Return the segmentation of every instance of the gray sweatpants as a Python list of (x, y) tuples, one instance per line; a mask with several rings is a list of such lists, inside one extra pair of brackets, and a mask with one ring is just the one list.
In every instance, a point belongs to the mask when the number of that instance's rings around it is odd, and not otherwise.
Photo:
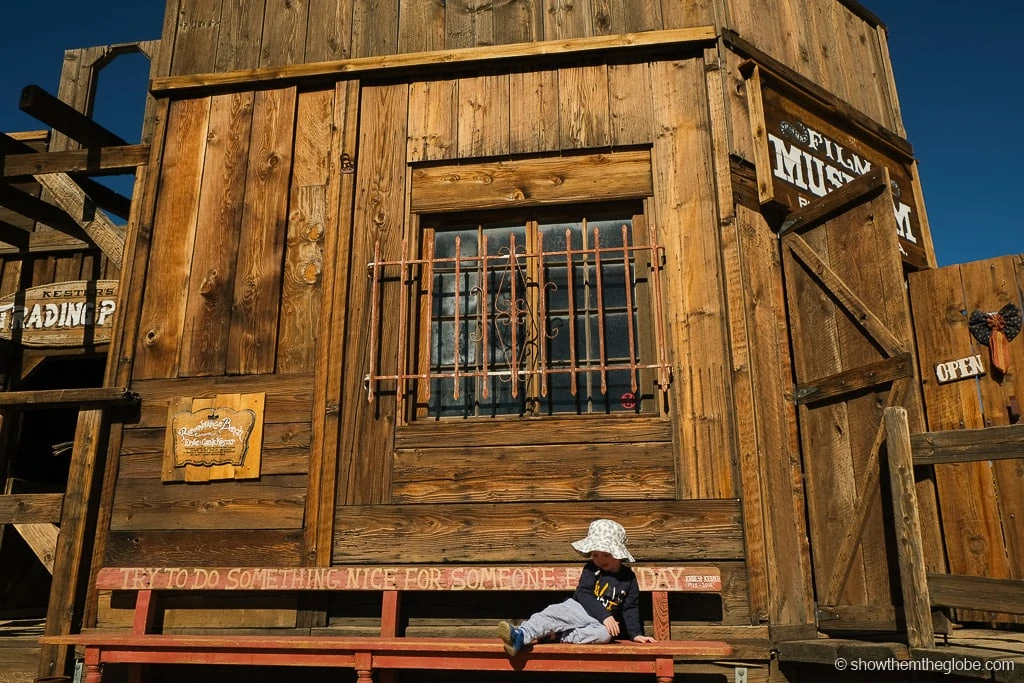
[(524, 632), (524, 643), (531, 643), (540, 638), (553, 634), (557, 635), (560, 642), (575, 643), (607, 643), (611, 641), (611, 635), (603, 624), (587, 613), (585, 609), (572, 597), (563, 602), (550, 605), (520, 624), (519, 628)]

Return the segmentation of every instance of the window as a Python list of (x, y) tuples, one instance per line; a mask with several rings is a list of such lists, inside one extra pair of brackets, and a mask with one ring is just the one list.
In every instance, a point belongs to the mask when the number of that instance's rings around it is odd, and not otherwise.
[(369, 372), (370, 396), (379, 382), (395, 380), (400, 398), (411, 401), (407, 416), (414, 419), (456, 417), (539, 416), (561, 414), (631, 414), (657, 412), (655, 397), (668, 383), (660, 305), (660, 287), (655, 276), (660, 267), (660, 251), (637, 202), (541, 211), (513, 216), (491, 211), (474, 214), (421, 216), (415, 258), (371, 264), (375, 305), (380, 288), (403, 284), (398, 314), (398, 372), (392, 373)]

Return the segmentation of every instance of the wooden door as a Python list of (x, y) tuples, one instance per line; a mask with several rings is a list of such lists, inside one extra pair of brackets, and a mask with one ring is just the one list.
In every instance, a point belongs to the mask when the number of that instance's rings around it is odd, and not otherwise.
[(781, 240), (796, 382), (795, 389), (805, 480), (814, 584), (820, 630), (895, 628), (894, 600), (900, 595), (895, 555), (887, 528), (890, 517), (880, 490), (879, 457), (884, 444), (883, 411), (886, 406), (905, 406), (919, 425), (920, 407), (912, 353), (912, 334), (891, 193), (886, 172), (863, 178), (791, 216), (782, 229)]

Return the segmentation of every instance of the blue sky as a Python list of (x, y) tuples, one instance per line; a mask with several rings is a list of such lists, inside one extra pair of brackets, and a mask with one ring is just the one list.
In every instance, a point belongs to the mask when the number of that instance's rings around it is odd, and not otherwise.
[[(1023, 80), (1014, 51), (1024, 19), (1024, 9), (1014, 0), (991, 0), (968, 7), (955, 0), (863, 0), (864, 5), (888, 24), (890, 48), (906, 128), (920, 165), (925, 201), (940, 266), (1024, 252), (1024, 225), (1019, 212), (1021, 189), (1014, 180), (1024, 150), (1024, 129), (1019, 123)], [(17, 110), (21, 87), (31, 83), (56, 93), (64, 49), (159, 38), (165, 4), (159, 0), (54, 0), (31, 2), (0, 0), (0, 22), (7, 30), (0, 48), (0, 131), (36, 130), (41, 124)], [(129, 141), (138, 141), (142, 102), (139, 93), (146, 80), (146, 61), (137, 57), (120, 58), (104, 71), (95, 118)]]

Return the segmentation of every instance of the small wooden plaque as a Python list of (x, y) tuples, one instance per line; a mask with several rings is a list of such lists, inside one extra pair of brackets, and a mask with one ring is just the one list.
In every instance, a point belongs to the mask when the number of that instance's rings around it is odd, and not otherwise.
[(265, 394), (227, 394), (205, 399), (181, 398), (172, 401), (169, 407), (162, 476), (164, 482), (205, 482), (213, 480), (254, 479), (260, 476), (261, 451)]

